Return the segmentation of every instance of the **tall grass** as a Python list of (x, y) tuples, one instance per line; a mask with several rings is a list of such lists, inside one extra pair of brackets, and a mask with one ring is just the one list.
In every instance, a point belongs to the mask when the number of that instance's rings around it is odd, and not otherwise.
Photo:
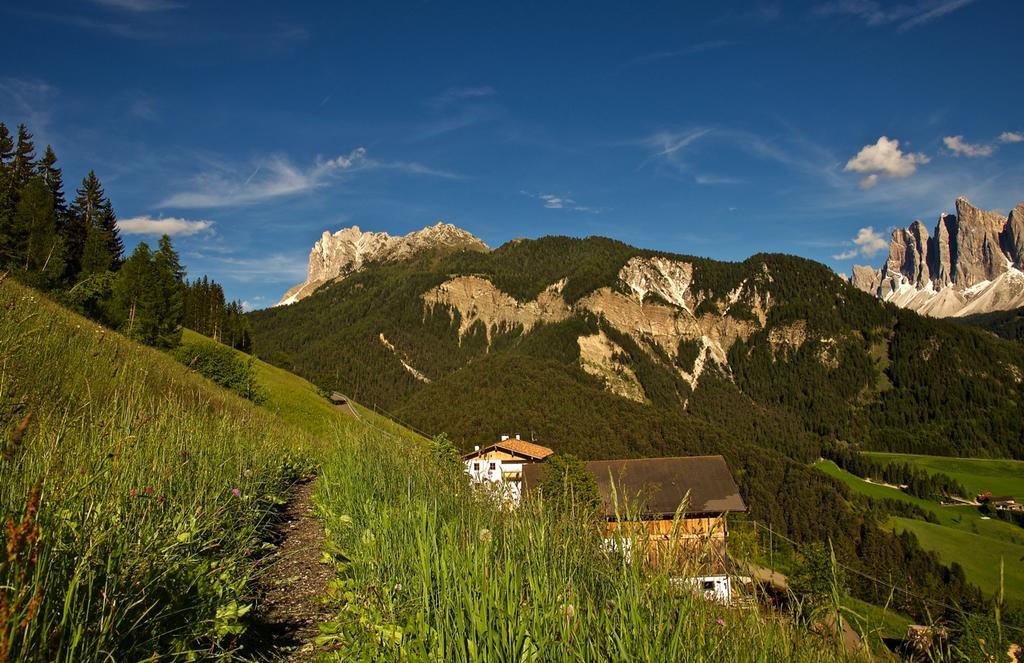
[(316, 498), (327, 527), (330, 556), (339, 573), (329, 592), (337, 617), (324, 626), (319, 645), (338, 660), (483, 661), (837, 661), (848, 657), (837, 642), (798, 628), (781, 616), (756, 609), (731, 609), (697, 598), (671, 581), (670, 572), (647, 569), (639, 560), (601, 552), (599, 529), (583, 525), (578, 517), (548, 510), (540, 500), (511, 513), (471, 490), (457, 465), (439, 465), (427, 450), (398, 443), (373, 433), (336, 448), (324, 463)]
[(0, 283), (0, 509), (7, 523), (3, 538), (7, 553), (0, 561), (0, 660), (111, 661), (225, 655), (241, 630), (255, 560), (271, 514), (300, 465), (308, 460), (315, 443), (304, 432), (212, 385), (160, 353), (142, 347), (66, 311), (30, 290), (9, 281)]

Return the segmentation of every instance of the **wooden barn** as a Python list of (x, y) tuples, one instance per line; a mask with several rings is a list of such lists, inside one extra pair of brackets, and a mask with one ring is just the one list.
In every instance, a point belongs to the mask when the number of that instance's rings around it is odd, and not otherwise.
[[(605, 521), (605, 544), (607, 549), (633, 554), (633, 545), (646, 545), (646, 559), (650, 563), (680, 571), (691, 577), (724, 576), (726, 572), (728, 531), (727, 514), (747, 510), (723, 456), (680, 457), (595, 461), (586, 464), (587, 470), (594, 476), (600, 493)], [(542, 479), (546, 468), (542, 465), (525, 465), (524, 484), (527, 491)], [(680, 518), (676, 521), (676, 514), (682, 504)]]

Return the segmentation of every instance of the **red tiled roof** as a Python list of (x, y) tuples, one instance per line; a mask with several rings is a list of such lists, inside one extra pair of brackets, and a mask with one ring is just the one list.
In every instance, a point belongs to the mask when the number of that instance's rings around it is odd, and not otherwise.
[(516, 439), (510, 439), (497, 442), (479, 450), (464, 455), (462, 458), (467, 460), (481, 455), (492, 450), (501, 450), (535, 460), (542, 460), (554, 453), (552, 449), (537, 444), (522, 440)]

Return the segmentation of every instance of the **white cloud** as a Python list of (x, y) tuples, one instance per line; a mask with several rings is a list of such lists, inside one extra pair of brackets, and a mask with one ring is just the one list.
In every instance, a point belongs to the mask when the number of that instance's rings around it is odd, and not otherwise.
[(520, 193), (531, 198), (543, 201), (545, 209), (565, 209), (573, 211), (598, 214), (602, 212), (606, 208), (587, 206), (578, 204), (576, 200), (564, 195), (548, 194), (535, 194), (525, 191), (521, 191)]
[(148, 216), (138, 216), (130, 218), (118, 220), (117, 224), (121, 232), (125, 234), (160, 235), (166, 234), (172, 236), (190, 236), (208, 230), (215, 224), (211, 221), (203, 220), (189, 220), (175, 217), (155, 218)]
[(298, 167), (282, 156), (272, 156), (258, 163), (254, 171), (243, 179), (236, 173), (214, 172), (203, 173), (196, 178), (194, 190), (176, 193), (159, 203), (158, 207), (191, 208), (206, 208), (240, 206), (309, 191), (328, 184), (332, 179), (342, 174), (373, 170), (390, 170), (408, 174), (460, 179), (459, 175), (414, 162), (396, 161), (382, 161), (369, 158), (365, 148), (359, 147), (346, 154), (327, 160), (317, 159), (312, 166), (305, 168)]
[(1002, 133), (999, 137), (999, 141), (1003, 143), (1015, 143), (1024, 142), (1024, 133), (1020, 132), (1015, 132), (1007, 131)]
[(876, 26), (898, 24), (898, 31), (909, 30), (958, 10), (971, 4), (977, 0), (920, 0), (908, 3), (881, 2), (877, 0), (831, 0), (817, 5), (811, 12), (818, 17), (852, 16), (858, 18), (870, 26)]
[(954, 156), (977, 157), (985, 157), (990, 156), (995, 152), (995, 147), (990, 144), (972, 144), (964, 141), (962, 135), (944, 137), (943, 141), (946, 147), (953, 152)]
[(848, 250), (832, 256), (835, 260), (847, 260), (857, 257), (858, 255), (869, 258), (888, 248), (888, 243), (879, 233), (875, 232), (872, 226), (870, 226), (859, 229), (856, 237), (851, 242), (847, 242), (847, 245), (852, 244), (853, 246)]
[(861, 187), (865, 189), (872, 187), (883, 177), (892, 178), (902, 178), (907, 177), (915, 173), (918, 165), (927, 163), (931, 160), (923, 153), (905, 153), (899, 148), (900, 142), (882, 135), (875, 144), (866, 145), (852, 158), (846, 163), (845, 170), (862, 173), (866, 175), (861, 181)]

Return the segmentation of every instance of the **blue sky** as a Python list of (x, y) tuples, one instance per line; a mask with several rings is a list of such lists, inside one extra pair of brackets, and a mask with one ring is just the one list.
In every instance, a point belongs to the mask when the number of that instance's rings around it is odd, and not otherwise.
[(847, 272), (853, 263), (881, 264), (888, 230), (922, 217), (928, 225), (962, 193), (984, 208), (1005, 210), (1024, 199), (1024, 70), (1020, 59), (1024, 6), (1019, 0), (945, 0), (694, 3), (664, 2), (367, 3), (168, 0), (41, 0), (2, 8), (6, 54), (0, 66), (0, 121), (29, 123), (40, 144), (54, 144), (70, 190), (93, 167), (107, 187), (131, 244), (164, 230), (172, 232), (192, 275), (209, 274), (251, 307), (268, 306), (304, 275), (309, 248), (322, 232), (350, 225), (402, 234), (443, 219), (472, 231), (493, 247), (515, 237), (554, 234), (610, 236), (645, 247), (733, 260), (761, 251), (794, 252)]

